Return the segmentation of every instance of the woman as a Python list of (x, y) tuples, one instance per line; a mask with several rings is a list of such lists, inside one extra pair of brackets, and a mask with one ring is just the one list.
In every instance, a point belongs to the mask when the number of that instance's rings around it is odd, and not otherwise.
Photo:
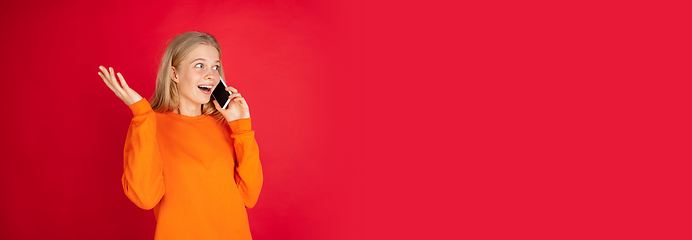
[(211, 92), (223, 77), (220, 47), (215, 38), (207, 33), (187, 32), (175, 37), (167, 47), (158, 70), (155, 92), (150, 103), (129, 87), (121, 74), (101, 66), (99, 74), (106, 84), (132, 111), (134, 115), (128, 130), (124, 152), (124, 173), (122, 179), (123, 188), (128, 198), (140, 208), (154, 210), (157, 222), (155, 239), (251, 239), (246, 209), (254, 206), (261, 190), (263, 178), (258, 149), (251, 126), (248, 103), (234, 87), (225, 88), (232, 93), (227, 109), (222, 109), (216, 100), (211, 101)]

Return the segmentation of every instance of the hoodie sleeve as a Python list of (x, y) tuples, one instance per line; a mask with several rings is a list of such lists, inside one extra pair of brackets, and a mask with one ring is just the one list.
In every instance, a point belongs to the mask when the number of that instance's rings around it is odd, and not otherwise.
[(145, 98), (129, 106), (134, 115), (131, 121), (127, 134), (124, 150), (124, 170), (122, 178), (122, 184), (124, 192), (129, 199), (140, 208), (149, 210), (157, 205), (164, 193), (163, 168), (161, 156), (157, 142), (156, 135), (156, 115)]
[(228, 122), (232, 132), (231, 136), (233, 140), (233, 145), (236, 155), (235, 181), (244, 203), (247, 208), (252, 208), (257, 202), (263, 183), (263, 176), (262, 169), (259, 157), (259, 152), (257, 143), (254, 137), (254, 132), (251, 128), (251, 118), (246, 118)]

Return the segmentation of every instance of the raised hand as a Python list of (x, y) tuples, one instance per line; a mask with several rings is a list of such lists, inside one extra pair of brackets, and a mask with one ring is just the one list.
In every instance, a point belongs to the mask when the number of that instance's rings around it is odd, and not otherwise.
[(213, 101), (215, 106), (217, 110), (221, 112), (228, 122), (240, 119), (250, 118), (249, 106), (246, 101), (241, 95), (238, 90), (230, 86), (225, 89), (227, 91), (231, 91), (232, 94), (229, 97), (230, 101), (226, 109), (222, 109), (218, 102), (215, 100)]
[(121, 83), (119, 83), (115, 76), (116, 74), (111, 66), (108, 70), (103, 66), (99, 66), (100, 72), (98, 72), (99, 75), (110, 89), (124, 102), (129, 106), (143, 98), (140, 95), (129, 87), (126, 82), (121, 73), (118, 72), (117, 75)]

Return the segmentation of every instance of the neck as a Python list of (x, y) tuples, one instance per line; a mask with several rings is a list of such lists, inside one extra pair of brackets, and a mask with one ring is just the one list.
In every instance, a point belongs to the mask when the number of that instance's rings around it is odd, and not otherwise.
[(178, 109), (175, 110), (176, 113), (186, 116), (189, 116), (194, 117), (202, 115), (202, 106), (197, 104), (188, 104), (190, 103), (185, 104), (182, 100), (179, 104)]

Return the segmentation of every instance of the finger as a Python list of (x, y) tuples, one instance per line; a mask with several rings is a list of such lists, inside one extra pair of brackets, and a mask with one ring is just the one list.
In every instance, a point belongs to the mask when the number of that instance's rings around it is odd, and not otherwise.
[(121, 85), (122, 83), (123, 89), (129, 89), (129, 85), (126, 82), (124, 78), (121, 73), (118, 72), (117, 75), (120, 80)]
[(100, 67), (101, 73), (106, 79), (106, 80), (110, 82), (110, 77), (108, 71), (105, 67), (101, 66)]
[(112, 67), (109, 67), (108, 70), (108, 74), (109, 78), (116, 88), (117, 89), (122, 87), (118, 84), (116, 77), (114, 71)]
[(109, 74), (111, 78), (111, 82), (113, 83), (114, 87), (117, 91), (122, 96), (126, 95), (125, 92), (122, 87), (118, 82), (117, 78), (115, 77), (115, 73), (112, 67), (109, 67)]
[(107, 86), (117, 97), (122, 99), (122, 94), (117, 90), (113, 87), (109, 80), (105, 77), (104, 77), (102, 73), (99, 73), (99, 74), (102, 78), (106, 84)]
[(234, 93), (230, 95), (229, 98), (230, 99), (236, 98), (237, 97), (241, 97), (241, 94), (239, 93)]
[(110, 89), (115, 92), (115, 90), (112, 85), (111, 87), (110, 81), (102, 74), (104, 73), (98, 72), (98, 74), (102, 79), (104, 82), (108, 87)]
[(233, 93), (238, 93), (238, 90), (230, 86), (229, 85), (226, 89), (226, 91), (231, 91)]
[(222, 110), (219, 104), (216, 100), (213, 100), (213, 102), (215, 106), (215, 107), (218, 111), (222, 111)]
[(122, 87), (123, 91), (124, 95), (125, 95), (138, 101), (137, 97), (134, 95), (137, 95), (132, 93), (135, 92), (131, 89), (125, 80), (121, 73), (117, 73), (118, 78), (120, 79), (120, 83), (122, 84), (123, 88)]
[(108, 71), (105, 67), (101, 66), (98, 68), (102, 71), (98, 73), (99, 75), (106, 84), (114, 93), (117, 97), (122, 99), (123, 97), (123, 91), (119, 90), (119, 85), (113, 83), (113, 81)]
[(247, 108), (248, 106), (246, 101), (245, 98), (241, 98), (236, 102), (238, 102), (242, 105), (240, 106), (243, 107)]
[(108, 84), (109, 88), (111, 88), (110, 83), (107, 78), (102, 72), (98, 72), (98, 74), (106, 84), (107, 86)]
[(108, 71), (107, 70), (104, 66), (99, 66), (100, 71), (105, 75), (103, 76), (107, 75)]

